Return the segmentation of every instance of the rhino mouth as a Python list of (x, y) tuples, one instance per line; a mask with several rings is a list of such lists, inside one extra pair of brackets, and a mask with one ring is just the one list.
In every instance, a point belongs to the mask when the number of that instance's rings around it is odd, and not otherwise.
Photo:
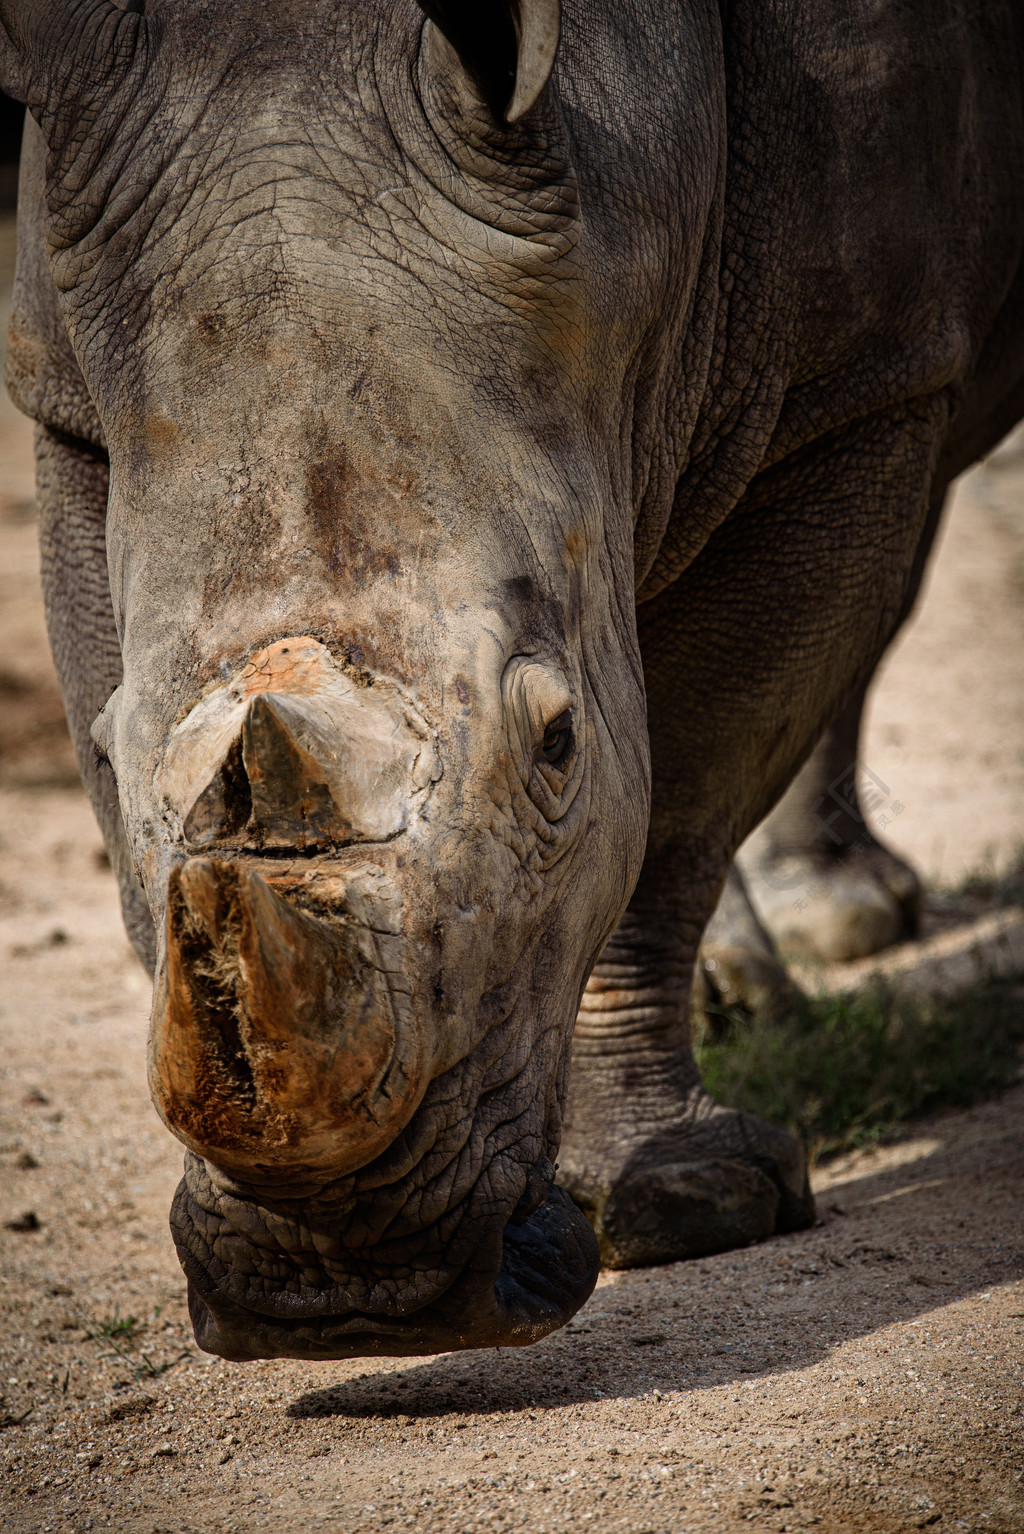
[(186, 1177), (179, 1186), (170, 1221), (188, 1286), (189, 1308), (196, 1342), (205, 1351), (239, 1363), (263, 1358), (338, 1359), (351, 1357), (420, 1355), (493, 1346), (524, 1346), (536, 1341), (568, 1322), (592, 1294), (600, 1268), (597, 1241), (589, 1221), (564, 1190), (556, 1186), (524, 1217), (518, 1209), (503, 1227), (486, 1235), (449, 1284), (420, 1303), (416, 1284), (400, 1271), (375, 1289), (388, 1297), (367, 1306), (365, 1285), (357, 1285), (362, 1303), (349, 1306), (337, 1285), (319, 1289), (294, 1283), (251, 1282), (256, 1252), (239, 1252), (236, 1238), (231, 1267), (215, 1255), (217, 1242), (208, 1222), (201, 1221)]

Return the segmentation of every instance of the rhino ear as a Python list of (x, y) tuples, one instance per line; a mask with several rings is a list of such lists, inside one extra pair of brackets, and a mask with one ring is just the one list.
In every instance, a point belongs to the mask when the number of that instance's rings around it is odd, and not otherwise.
[(457, 54), (465, 70), (497, 118), (511, 124), (517, 122), (535, 104), (550, 77), (558, 47), (560, 27), (560, 0), (417, 0), (420, 7)]
[(24, 104), (27, 96), (21, 58), (13, 41), (0, 20), (0, 90), (9, 97)]
[(105, 72), (123, 64), (130, 32), (137, 31), (144, 0), (5, 0), (0, 0), (0, 89), (35, 112), (50, 91), (72, 88), (78, 97), (83, 94), (82, 65), (94, 58), (101, 62)]

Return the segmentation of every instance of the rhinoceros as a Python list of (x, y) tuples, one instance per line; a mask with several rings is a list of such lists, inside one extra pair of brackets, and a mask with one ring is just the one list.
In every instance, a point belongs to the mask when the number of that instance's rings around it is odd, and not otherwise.
[(692, 1257), (804, 1225), (813, 1217), (802, 1148), (786, 1134), (711, 1099), (691, 1054), (686, 1009), (695, 952), (735, 850), (870, 672), (901, 614), (922, 534), (951, 477), (998, 438), (1022, 410), (1024, 200), (1020, 4), (858, 0), (492, 0), (1, 0), (4, 87), (29, 104), (8, 387), (36, 425), (43, 568), (50, 633), (81, 767), (119, 875), (128, 930), (156, 976), (148, 1063), (155, 1107), (188, 1152), (171, 1219), (200, 1346), (229, 1358), (401, 1354), (529, 1342), (563, 1323), (587, 1298), (599, 1269)]

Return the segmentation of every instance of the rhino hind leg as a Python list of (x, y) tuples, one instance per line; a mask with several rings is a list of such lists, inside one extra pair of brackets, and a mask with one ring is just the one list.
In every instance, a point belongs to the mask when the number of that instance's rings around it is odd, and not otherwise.
[[(841, 962), (865, 957), (918, 934), (922, 886), (912, 866), (878, 839), (871, 827), (892, 822), (891, 807), (898, 802), (899, 785), (884, 783), (861, 756), (861, 732), (867, 685), (854, 691), (842, 712), (826, 729), (785, 793), (737, 859), (758, 918), (784, 953), (819, 962)], [(941, 518), (946, 492), (941, 481), (934, 489), (890, 642), (913, 610)]]
[(800, 996), (799, 987), (790, 977), (771, 935), (753, 907), (738, 861), (732, 862), (718, 904), (704, 932), (696, 969), (691, 1005), (714, 1034), (725, 1009), (746, 1014), (752, 1019), (765, 1020), (782, 1014)]
[(813, 961), (840, 962), (862, 958), (917, 934), (922, 889), (914, 869), (876, 837), (870, 827), (886, 818), (896, 796), (895, 786), (882, 782), (866, 762), (858, 767), (858, 742), (865, 695), (862, 690), (823, 736), (781, 800), (749, 842), (739, 859), (755, 909), (782, 952)]

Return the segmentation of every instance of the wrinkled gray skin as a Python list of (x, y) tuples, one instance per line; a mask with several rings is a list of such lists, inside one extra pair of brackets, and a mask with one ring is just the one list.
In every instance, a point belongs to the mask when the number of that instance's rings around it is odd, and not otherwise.
[[(595, 1238), (552, 1175), (591, 1216), (605, 1261), (624, 1266), (720, 1249), (811, 1218), (801, 1151), (783, 1134), (712, 1103), (689, 1053), (686, 1007), (695, 953), (734, 852), (872, 669), (901, 616), (930, 505), (1021, 413), (1024, 315), (1020, 23), (1014, 0), (972, 9), (933, 0), (901, 6), (566, 0), (554, 73), (555, 0), (526, 0), (484, 36), (474, 8), (429, 4), (449, 43), (412, 0), (153, 0), (124, 13), (105, 0), (0, 0), (6, 84), (30, 106), (9, 387), (36, 422), (50, 632), (83, 771), (120, 875), (129, 930), (158, 975), (150, 1072), (158, 1107), (191, 1150), (172, 1218), (200, 1344), (229, 1357), (407, 1352), (530, 1340), (566, 1320), (594, 1284)], [(385, 816), (347, 736), (384, 741), (370, 705), (395, 717)], [(315, 643), (319, 682), (251, 684), (294, 639)], [(308, 1116), (295, 1083), (337, 1070)], [(288, 986), (302, 999), (288, 1051)]]

